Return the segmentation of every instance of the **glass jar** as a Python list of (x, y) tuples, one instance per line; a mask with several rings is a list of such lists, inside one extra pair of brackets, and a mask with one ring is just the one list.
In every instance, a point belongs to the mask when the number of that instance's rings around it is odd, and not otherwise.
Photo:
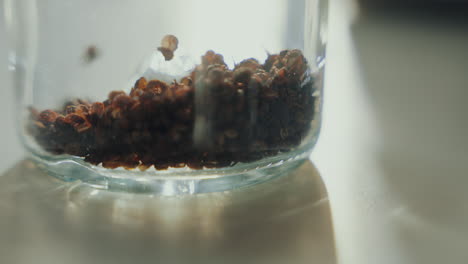
[(53, 175), (67, 181), (80, 180), (99, 188), (167, 194), (197, 193), (227, 190), (264, 181), (288, 172), (307, 159), (318, 137), (321, 113), (322, 83), (325, 59), (327, 0), (245, 0), (231, 1), (209, 0), (139, 0), (133, 1), (89, 0), (4, 0), (6, 24), (11, 45), (10, 66), (14, 73), (19, 129), (25, 146), (35, 160)]

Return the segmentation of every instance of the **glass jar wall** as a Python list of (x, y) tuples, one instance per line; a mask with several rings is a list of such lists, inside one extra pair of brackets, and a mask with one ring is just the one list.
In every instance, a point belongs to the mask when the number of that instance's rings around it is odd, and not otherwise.
[(317, 139), (320, 125), (322, 86), (325, 57), (327, 1), (313, 0), (202, 1), (161, 0), (114, 1), (108, 0), (4, 0), (5, 16), (11, 45), (10, 66), (14, 71), (18, 108), (19, 129), (25, 146), (36, 160), (53, 175), (65, 180), (80, 180), (101, 188), (158, 192), (164, 194), (194, 193), (226, 190), (263, 181), (291, 170), (307, 158)]

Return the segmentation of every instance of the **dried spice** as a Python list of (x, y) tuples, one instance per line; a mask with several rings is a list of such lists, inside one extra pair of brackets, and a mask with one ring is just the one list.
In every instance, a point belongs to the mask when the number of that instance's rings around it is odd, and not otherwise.
[(98, 57), (99, 53), (97, 47), (93, 45), (92, 45), (88, 47), (87, 48), (84, 55), (84, 60), (86, 63), (90, 63), (96, 59)]
[(254, 59), (247, 59), (236, 65), (234, 69), (229, 69), (220, 54), (209, 50), (202, 58), (202, 63), (196, 67), (190, 75), (170, 84), (159, 80), (138, 79), (129, 93), (122, 91), (112, 91), (104, 102), (90, 102), (78, 99), (68, 102), (59, 110), (45, 110), (40, 112), (32, 108), (28, 130), (42, 148), (53, 154), (68, 154), (83, 157), (87, 162), (109, 168), (138, 168), (144, 171), (153, 166), (158, 170), (188, 166), (193, 169), (211, 168), (231, 166), (239, 162), (250, 162), (291, 150), (298, 146), (308, 133), (313, 119), (316, 99), (313, 95), (314, 81), (308, 69), (307, 62), (300, 50), (286, 50), (278, 54), (270, 55), (263, 65)]
[(157, 48), (163, 55), (164, 56), (166, 61), (167, 61), (171, 60), (174, 56), (174, 53), (175, 51), (178, 47), (178, 38), (173, 35), (166, 35), (161, 41), (161, 46)]

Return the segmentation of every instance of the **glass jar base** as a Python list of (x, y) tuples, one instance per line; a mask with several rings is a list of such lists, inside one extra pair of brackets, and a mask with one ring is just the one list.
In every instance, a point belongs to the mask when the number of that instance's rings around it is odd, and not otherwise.
[(154, 170), (145, 172), (120, 169), (109, 170), (99, 166), (90, 165), (79, 158), (67, 156), (32, 155), (32, 159), (51, 176), (67, 182), (80, 181), (98, 189), (138, 193), (149, 193), (168, 196), (203, 193), (220, 192), (253, 185), (270, 180), (289, 173), (298, 167), (307, 159), (309, 152), (299, 151), (295, 153), (287, 153), (248, 164), (239, 164), (232, 167), (213, 169), (194, 170), (187, 168), (170, 169), (163, 171)]

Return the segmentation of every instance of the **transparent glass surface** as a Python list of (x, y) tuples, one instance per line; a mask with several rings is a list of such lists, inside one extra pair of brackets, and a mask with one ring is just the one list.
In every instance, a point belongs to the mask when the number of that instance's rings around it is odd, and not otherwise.
[(175, 194), (219, 191), (252, 184), (267, 180), (292, 170), (308, 157), (317, 139), (320, 126), (323, 71), (325, 63), (327, 1), (314, 0), (292, 1), (285, 0), (229, 1), (210, 0), (192, 1), (173, 0), (169, 1), (153, 0), (119, 1), (101, 0), (4, 0), (4, 9), (10, 47), (10, 67), (15, 73), (15, 89), (17, 97), (18, 128), (25, 146), (42, 167), (63, 180), (80, 180), (100, 188)]

